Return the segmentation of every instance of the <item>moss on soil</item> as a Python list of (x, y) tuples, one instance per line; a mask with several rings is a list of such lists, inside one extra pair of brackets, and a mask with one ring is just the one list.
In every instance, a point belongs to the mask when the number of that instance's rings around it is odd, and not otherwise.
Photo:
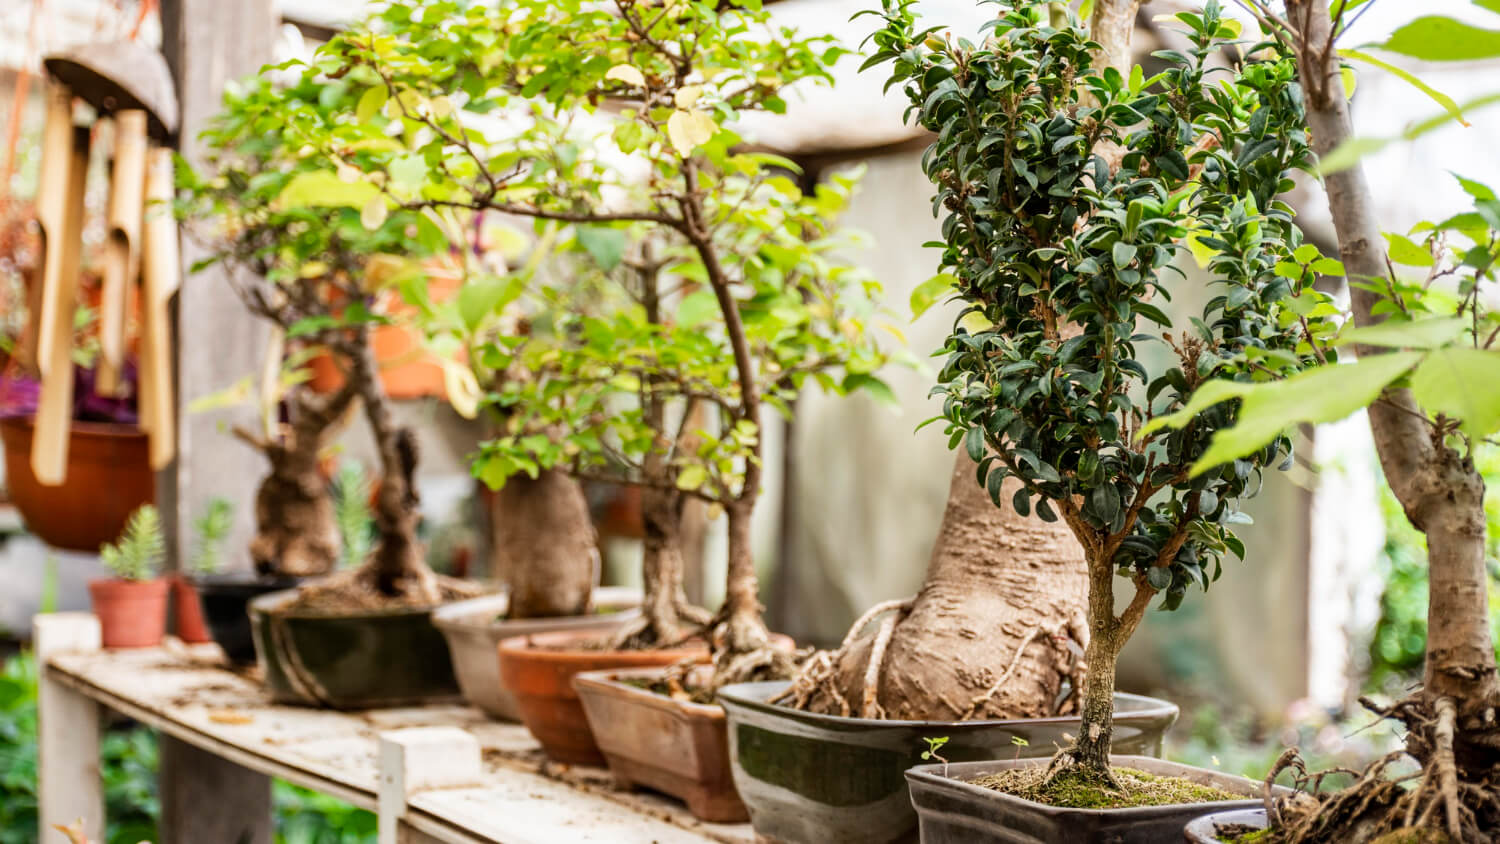
[(1244, 795), (1197, 783), (1185, 778), (1159, 776), (1128, 768), (1112, 768), (1111, 771), (1121, 787), (1118, 791), (1084, 770), (1064, 768), (1048, 779), (1046, 766), (1039, 765), (993, 773), (968, 781), (972, 784), (1050, 806), (1084, 809), (1114, 809), (1199, 803), (1246, 799)]
[(714, 704), (716, 700), (713, 692), (705, 687), (675, 685), (664, 680), (650, 680), (639, 678), (620, 678), (619, 682), (632, 687), (677, 700), (707, 705)]

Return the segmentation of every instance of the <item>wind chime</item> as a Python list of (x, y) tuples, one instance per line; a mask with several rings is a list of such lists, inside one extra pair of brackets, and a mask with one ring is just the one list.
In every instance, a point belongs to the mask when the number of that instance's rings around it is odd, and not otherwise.
[[(41, 386), (30, 460), (33, 473), (42, 485), (59, 486), (66, 478), (74, 392), (73, 333), (79, 290), (84, 202), (93, 127), (75, 125), (75, 97), (94, 107), (96, 122), (111, 121), (113, 143), (98, 325), (99, 355), (95, 375), (95, 391), (103, 397), (127, 398), (131, 389), (126, 376), (127, 353), (134, 338), (138, 363), (137, 404), (140, 428), (149, 435), (151, 468), (163, 469), (175, 455), (175, 410), (169, 301), (181, 283), (177, 228), (171, 209), (173, 194), (173, 154), (168, 144), (177, 127), (177, 103), (169, 73), (159, 52), (124, 40), (81, 47), (45, 58), (49, 76), (37, 212), (43, 235), (43, 270), (39, 306), (30, 314)], [(130, 302), (136, 300), (139, 317), (132, 326)]]

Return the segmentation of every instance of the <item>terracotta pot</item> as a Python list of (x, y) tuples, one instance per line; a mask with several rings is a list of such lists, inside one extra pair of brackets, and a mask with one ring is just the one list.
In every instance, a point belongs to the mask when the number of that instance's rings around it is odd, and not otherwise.
[[(667, 669), (640, 669), (623, 671), (587, 672), (577, 675), (573, 683), (587, 715), (589, 725), (614, 777), (623, 788), (641, 784), (681, 799), (698, 819), (718, 823), (740, 823), (749, 817), (734, 785), (729, 754), (725, 712), (721, 706), (679, 701), (627, 682), (631, 680), (650, 682), (662, 679)], [(707, 668), (700, 670), (699, 681), (707, 681)]]
[(564, 763), (602, 765), (605, 760), (591, 733), (585, 712), (572, 685), (573, 677), (581, 672), (673, 665), (686, 659), (707, 662), (708, 647), (700, 641), (670, 650), (629, 651), (589, 650), (580, 646), (600, 639), (599, 632), (561, 632), (511, 638), (501, 642), (498, 648), (501, 683), (514, 694), (524, 724), (553, 760)]
[[(886, 844), (917, 841), (917, 818), (903, 772), (920, 762), (926, 738), (949, 737), (941, 752), (952, 762), (1014, 757), (1049, 757), (1077, 733), (1081, 720), (1078, 716), (953, 722), (855, 718), (806, 712), (770, 702), (788, 687), (785, 681), (728, 685), (717, 696), (727, 713), (735, 782), (759, 837), (796, 844)], [(1168, 701), (1121, 693), (1115, 695), (1114, 750), (1127, 754), (1160, 755), (1165, 733), (1178, 716), (1179, 708)]]
[(67, 476), (61, 486), (43, 486), (32, 473), (30, 462), (33, 428), (31, 418), (0, 419), (0, 437), (4, 440), (6, 481), (12, 499), (28, 529), (53, 547), (95, 553), (101, 545), (118, 539), (131, 513), (142, 505), (154, 501), (155, 479), (149, 464), (148, 436), (132, 425), (73, 421), (69, 441)]
[(173, 629), (177, 638), (187, 643), (199, 644), (213, 641), (206, 625), (199, 595), (192, 581), (181, 575), (172, 575), (169, 579), (171, 590), (173, 610)]
[[(417, 330), (401, 324), (380, 324), (371, 329), (371, 344), (385, 391), (392, 399), (413, 399), (431, 396), (444, 397), (446, 393), (442, 367), (434, 356), (424, 351)], [(322, 353), (308, 362), (311, 373), (309, 384), (316, 392), (329, 393), (337, 391), (343, 384), (342, 373), (330, 353)], [(433, 302), (442, 302), (452, 298), (462, 285), (462, 276), (439, 268), (429, 268), (428, 294)], [(385, 298), (384, 311), (396, 317), (413, 313), (414, 309), (397, 296)]]
[(1211, 802), (1117, 809), (1080, 809), (1046, 805), (972, 784), (968, 780), (1004, 770), (1049, 764), (1047, 759), (989, 761), (917, 766), (906, 772), (913, 803), (919, 816), (922, 844), (1049, 844), (1062, 841), (1090, 844), (1150, 844), (1181, 839), (1186, 823), (1201, 815), (1260, 806), (1262, 783), (1216, 771), (1148, 757), (1113, 755), (1110, 764), (1162, 776), (1179, 777), (1241, 795), (1243, 799)]
[(434, 611), (433, 622), (445, 636), (460, 686), (467, 700), (494, 718), (519, 722), (520, 713), (513, 694), (501, 684), (496, 650), (500, 641), (508, 638), (552, 632), (585, 630), (603, 634), (639, 617), (640, 589), (621, 587), (595, 588), (593, 602), (598, 611), (593, 615), (517, 620), (503, 619), (508, 607), (508, 595), (492, 595), (449, 604)]
[(169, 583), (165, 580), (136, 581), (110, 578), (91, 580), (88, 584), (95, 614), (100, 620), (103, 648), (131, 648), (159, 646), (165, 634)]

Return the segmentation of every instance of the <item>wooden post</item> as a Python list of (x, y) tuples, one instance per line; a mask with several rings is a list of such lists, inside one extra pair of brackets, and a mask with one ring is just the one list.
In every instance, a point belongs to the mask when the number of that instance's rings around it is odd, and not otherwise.
[(225, 842), (229, 844), (271, 844), (274, 837), (270, 778), (163, 734), (160, 739), (161, 793), (160, 844), (199, 844), (203, 842)]
[(384, 732), (379, 735), (378, 828), (378, 844), (408, 844), (422, 838), (410, 836), (400, 823), (406, 813), (408, 799), (415, 792), (426, 789), (459, 787), (479, 783), (481, 779), (481, 756), (477, 739), (469, 733), (455, 727), (423, 727)]
[[(255, 489), (268, 468), (260, 454), (226, 434), (233, 424), (254, 428), (255, 414), (251, 407), (191, 414), (186, 411), (189, 403), (258, 371), (264, 350), (267, 327), (246, 311), (232, 291), (223, 269), (217, 266), (189, 276), (185, 270), (205, 255), (193, 240), (185, 237), (182, 244), (183, 273), (176, 314), (178, 449), (176, 460), (157, 484), (174, 563), (180, 565), (183, 550), (190, 547), (191, 523), (210, 499), (220, 496), (236, 503), (235, 521), (225, 547), (246, 548), (252, 533)], [(226, 83), (253, 73), (272, 60), (277, 21), (273, 0), (160, 0), (164, 54), (173, 73), (180, 107), (179, 149), (194, 167), (204, 166), (203, 146), (198, 137), (221, 107)], [(239, 565), (248, 566), (248, 557), (241, 555)]]
[(99, 620), (90, 613), (56, 613), (35, 616), (33, 623), (33, 645), (39, 674), (38, 705), (38, 841), (52, 841), (59, 837), (53, 826), (82, 822), (82, 828), (90, 841), (103, 841), (105, 807), (99, 768), (100, 708), (93, 700), (50, 678), (46, 663), (51, 655), (71, 651), (97, 651), (102, 647)]

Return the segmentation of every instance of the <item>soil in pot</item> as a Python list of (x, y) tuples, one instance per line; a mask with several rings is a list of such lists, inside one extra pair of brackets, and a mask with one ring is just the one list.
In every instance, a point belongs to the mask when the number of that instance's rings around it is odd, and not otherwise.
[[(785, 682), (727, 685), (718, 697), (726, 711), (735, 782), (758, 834), (768, 838), (801, 844), (854, 844), (917, 841), (917, 819), (903, 772), (920, 763), (929, 738), (949, 738), (940, 751), (949, 760), (964, 761), (1003, 758), (1049, 757), (1080, 729), (1078, 716), (954, 722), (860, 719), (806, 712), (768, 702), (788, 687)], [(1179, 713), (1176, 704), (1138, 695), (1116, 694), (1114, 747), (1119, 752), (1160, 755), (1165, 734)]]
[(443, 636), (432, 623), (432, 607), (396, 607), (360, 610), (303, 606), (307, 587), (260, 596), (250, 602), (251, 624), (258, 664), (262, 667), (268, 691), (276, 702), (350, 710), (408, 706), (457, 700), (459, 690)]
[(591, 730), (615, 778), (622, 787), (645, 786), (682, 799), (695, 816), (707, 822), (736, 823), (749, 818), (732, 780), (725, 714), (706, 687), (706, 667), (689, 676), (686, 685), (669, 682), (668, 677), (682, 673), (674, 669), (645, 669), (614, 672), (587, 672), (576, 676), (573, 683), (586, 713)]
[(240, 666), (254, 664), (257, 659), (248, 608), (250, 601), (262, 595), (294, 588), (299, 582), (299, 578), (280, 576), (269, 576), (250, 573), (226, 573), (195, 578), (193, 584), (199, 598), (204, 619), (212, 638), (220, 647), (231, 664)]
[(510, 603), (506, 595), (492, 595), (446, 605), (433, 612), (433, 621), (446, 638), (455, 672), (465, 699), (491, 716), (503, 720), (520, 721), (520, 712), (513, 695), (500, 681), (497, 647), (502, 640), (513, 637), (564, 631), (588, 631), (598, 634), (610, 632), (639, 616), (640, 589), (621, 587), (595, 588), (593, 600), (595, 611), (593, 615), (511, 620), (504, 617)]
[(1246, 842), (1255, 840), (1255, 836), (1269, 828), (1265, 808), (1256, 808), (1213, 813), (1195, 818), (1187, 824), (1184, 834), (1188, 844), (1218, 844), (1222, 842)]
[(29, 418), (0, 418), (0, 437), (4, 441), (6, 483), (12, 500), (29, 530), (52, 547), (93, 553), (119, 536), (132, 512), (155, 499), (154, 475), (149, 464), (148, 436), (132, 425), (73, 421), (70, 429), (67, 475), (59, 486), (42, 485), (32, 472), (30, 461), (34, 425)]
[(88, 585), (95, 615), (100, 619), (103, 648), (137, 648), (158, 646), (162, 641), (166, 629), (169, 583), (165, 580), (136, 581), (110, 578), (91, 580)]
[(206, 624), (200, 599), (196, 588), (190, 579), (179, 575), (173, 575), (170, 579), (172, 610), (172, 628), (176, 637), (185, 642), (193, 644), (199, 644), (213, 641)]
[[(1116, 755), (1110, 761), (1128, 796), (1110, 796), (1095, 784), (1069, 779), (1052, 786), (1041, 785), (1048, 762), (1044, 759), (991, 761), (917, 766), (906, 773), (924, 844), (984, 844), (989, 841), (1010, 844), (1050, 844), (1061, 841), (1082, 843), (1143, 844), (1180, 840), (1185, 825), (1195, 817), (1219, 811), (1252, 808), (1259, 804), (1262, 784), (1243, 778), (1154, 758)], [(994, 786), (1057, 802), (1083, 804), (1079, 806), (1051, 805), (997, 790)]]
[(498, 648), (501, 684), (513, 693), (523, 722), (552, 760), (570, 764), (604, 765), (605, 759), (595, 741), (584, 710), (572, 683), (580, 672), (667, 666), (688, 660), (706, 663), (709, 654), (706, 644), (697, 639), (673, 649), (625, 651), (603, 649), (598, 632), (562, 632), (512, 638), (501, 642)]

